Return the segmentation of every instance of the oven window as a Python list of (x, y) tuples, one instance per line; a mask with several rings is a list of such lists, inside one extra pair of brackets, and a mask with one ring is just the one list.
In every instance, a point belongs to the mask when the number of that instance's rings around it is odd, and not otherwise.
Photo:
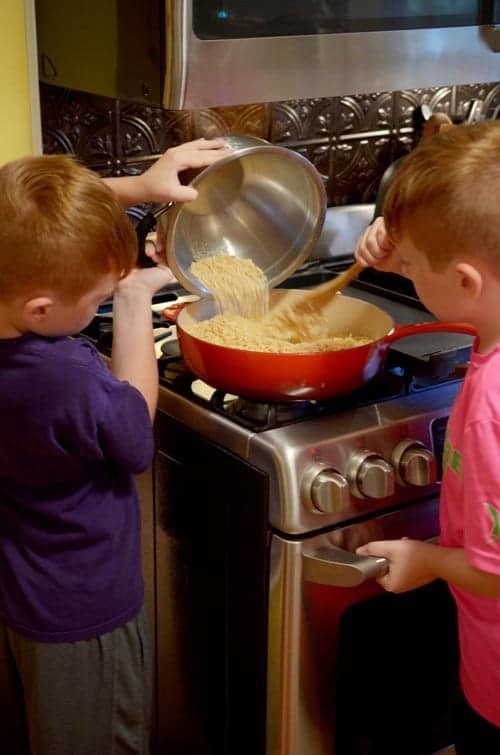
[(222, 39), (336, 33), (364, 32), (469, 26), (481, 24), (488, 4), (489, 21), (494, 13), (498, 23), (500, 15), (497, 0), (484, 4), (479, 0), (372, 0), (368, 2), (364, 0), (193, 0), (193, 26), (195, 34), (202, 39)]
[(458, 688), (458, 649), (454, 603), (445, 583), (438, 581), (418, 590), (398, 595), (384, 594), (374, 599), (352, 605), (343, 615), (338, 638), (335, 718), (336, 722), (335, 755), (429, 755), (453, 743), (451, 723), (455, 698)]

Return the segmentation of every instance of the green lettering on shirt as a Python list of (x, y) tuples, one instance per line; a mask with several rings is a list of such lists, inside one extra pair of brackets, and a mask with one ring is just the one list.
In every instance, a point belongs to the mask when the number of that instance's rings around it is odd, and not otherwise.
[(451, 464), (451, 468), (458, 476), (462, 476), (462, 463), (461, 454), (455, 449), (453, 453)]
[(450, 442), (449, 441), (447, 436), (444, 443), (443, 452), (443, 457), (442, 459), (443, 467), (444, 469), (448, 465), (452, 447)]
[(454, 448), (448, 436), (446, 437), (443, 449), (443, 469), (449, 468), (452, 471), (458, 476), (461, 477), (463, 472), (462, 461), (462, 457), (460, 452), (458, 449)]
[(492, 526), (490, 532), (490, 537), (495, 540), (500, 540), (500, 510), (491, 504), (487, 502), (483, 502), (483, 506), (484, 505), (491, 519)]

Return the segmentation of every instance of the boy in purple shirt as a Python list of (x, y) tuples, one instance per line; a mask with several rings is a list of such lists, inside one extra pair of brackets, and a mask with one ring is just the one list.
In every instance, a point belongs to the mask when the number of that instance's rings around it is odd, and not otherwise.
[[(158, 378), (151, 323), (151, 296), (172, 279), (164, 265), (142, 270), (134, 269), (137, 254), (135, 233), (121, 206), (133, 200), (142, 201), (129, 178), (107, 183), (67, 156), (24, 157), (0, 168), (0, 718), (4, 751), (12, 755), (100, 755), (149, 752), (150, 670), (147, 628), (144, 615), (140, 544), (140, 516), (133, 475), (147, 468), (153, 455), (152, 420), (156, 405)], [(111, 370), (106, 367), (92, 345), (82, 338), (71, 338), (91, 321), (99, 304), (114, 293), (114, 324)], [(220, 144), (214, 141), (215, 151), (187, 157), (187, 164), (212, 162)], [(148, 191), (162, 180), (160, 169)]]

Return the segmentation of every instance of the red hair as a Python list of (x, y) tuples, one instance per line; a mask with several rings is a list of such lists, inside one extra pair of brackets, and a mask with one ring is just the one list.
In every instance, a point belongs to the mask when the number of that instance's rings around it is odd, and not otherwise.
[(500, 123), (487, 120), (478, 124), (464, 125), (452, 128), (422, 144), (405, 158), (390, 187), (384, 205), (384, 218), (388, 233), (396, 244), (406, 235), (419, 250), (427, 256), (433, 269), (441, 269), (460, 255), (483, 260), (500, 277)]
[(129, 273), (136, 263), (137, 247), (135, 232), (126, 214), (113, 193), (97, 174), (86, 168), (67, 155), (25, 157), (6, 164), (0, 168), (0, 296), (6, 300), (48, 289), (56, 291), (63, 299), (78, 298), (90, 290), (102, 276), (114, 272), (118, 278)]

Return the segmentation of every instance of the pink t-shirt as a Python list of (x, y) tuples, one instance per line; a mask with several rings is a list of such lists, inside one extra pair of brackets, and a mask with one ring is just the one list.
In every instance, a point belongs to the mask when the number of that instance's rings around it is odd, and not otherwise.
[[(500, 345), (487, 354), (473, 353), (471, 364), (450, 416), (443, 457), (443, 478), (440, 513), (441, 533), (440, 542), (443, 546), (464, 548), (469, 562), (480, 570), (500, 576)], [(500, 600), (478, 596), (450, 585), (457, 604), (461, 658), (460, 674), (463, 691), (470, 705), (484, 718), (500, 727)]]

